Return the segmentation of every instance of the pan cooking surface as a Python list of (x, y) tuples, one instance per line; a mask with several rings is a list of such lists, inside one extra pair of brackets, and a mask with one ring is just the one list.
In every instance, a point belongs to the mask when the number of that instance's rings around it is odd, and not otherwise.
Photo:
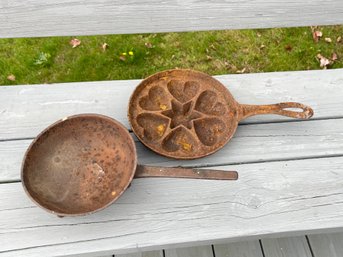
[(88, 213), (105, 207), (119, 197), (131, 181), (136, 167), (136, 155), (133, 141), (126, 129), (116, 121), (100, 115), (79, 115), (67, 119), (51, 126), (39, 135), (29, 149), (23, 165), (22, 175), (25, 188), (34, 201), (44, 208), (62, 215), (74, 215)]

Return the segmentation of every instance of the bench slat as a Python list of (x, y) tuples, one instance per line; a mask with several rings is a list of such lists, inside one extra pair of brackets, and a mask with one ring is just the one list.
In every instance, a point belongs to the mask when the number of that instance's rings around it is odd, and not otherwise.
[[(128, 80), (126, 81), (111, 81), (79, 83), (71, 83), (47, 85), (16, 86), (6, 86), (0, 87), (0, 140), (20, 138), (33, 138), (48, 125), (66, 116), (81, 113), (97, 113), (114, 117), (128, 127), (126, 108), (128, 104), (128, 100), (134, 89), (138, 84), (140, 80)], [(315, 111), (314, 119), (319, 119), (343, 117), (343, 69), (321, 71), (321, 70), (290, 72), (264, 73), (237, 75), (225, 75), (216, 77), (231, 91), (237, 101), (249, 104), (263, 104), (290, 101), (297, 101), (312, 106)], [(253, 117), (242, 123), (271, 122), (290, 119), (271, 115)]]
[(189, 247), (185, 248), (169, 249), (165, 250), (165, 257), (211, 257), (213, 256), (212, 249), (211, 245), (207, 245), (205, 246), (201, 246)]
[(308, 237), (315, 257), (320, 257), (341, 256), (343, 252), (343, 233), (333, 233), (331, 234), (325, 234), (309, 235)]
[(258, 240), (253, 240), (255, 241), (250, 241), (238, 242), (226, 244), (220, 244), (214, 245), (215, 257), (263, 257), (263, 255), (260, 244)]
[(217, 168), (228, 169), (238, 169), (241, 178), (237, 181), (215, 181), (176, 179), (137, 179), (116, 203), (102, 211), (89, 216), (61, 219), (46, 213), (32, 203), (24, 193), (20, 183), (3, 184), (0, 188), (0, 243), (0, 253), (4, 256), (17, 256), (50, 255), (52, 250), (56, 255), (67, 254), (116, 254), (132, 251), (140, 251), (174, 247), (193, 246), (201, 244), (220, 243), (244, 238), (245, 240), (268, 236), (290, 236), (307, 232), (336, 232), (343, 229), (343, 172), (342, 174), (343, 157), (303, 160), (237, 165)]
[[(273, 238), (269, 239), (262, 239), (262, 244), (265, 256), (266, 257), (313, 257), (305, 236), (299, 236), (297, 237), (280, 238), (276, 239)], [(329, 255), (326, 257), (334, 257)]]
[(19, 0), (0, 0), (0, 37), (28, 37), (74, 35), (111, 34), (122, 34), (156, 32), (166, 32), (206, 30), (261, 28), (339, 24), (343, 24), (343, 2), (339, 0), (314, 0), (310, 1), (276, 0), (267, 1), (261, 0), (231, 1), (222, 0), (202, 1), (191, 0), (185, 1), (172, 1), (148, 0), (144, 1), (134, 0), (123, 1), (119, 0), (96, 0), (90, 1), (52, 0), (48, 1), (40, 0), (23, 1)]
[[(239, 126), (233, 139), (222, 149), (216, 153), (207, 157), (194, 160), (186, 160), (182, 161), (162, 157), (149, 151), (135, 138), (136, 142), (139, 163), (151, 165), (174, 166), (217, 166), (238, 163), (246, 163), (307, 158), (315, 158), (329, 156), (343, 156), (343, 119), (332, 119), (330, 120), (321, 120), (263, 124), (254, 124)], [(0, 153), (2, 161), (0, 163), (0, 182), (13, 181), (18, 181), (19, 179), (21, 161), (28, 146), (32, 140), (15, 140), (11, 141), (0, 142)]]

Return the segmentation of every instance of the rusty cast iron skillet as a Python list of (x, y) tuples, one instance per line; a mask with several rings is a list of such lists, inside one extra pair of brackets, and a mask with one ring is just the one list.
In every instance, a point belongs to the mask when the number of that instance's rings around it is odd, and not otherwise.
[[(237, 128), (239, 121), (253, 115), (264, 114), (277, 114), (294, 118), (309, 119), (313, 114), (313, 109), (300, 103), (290, 102), (268, 105), (252, 105), (240, 104), (235, 100), (226, 87), (217, 80), (206, 74), (191, 70), (176, 69), (157, 73), (145, 79), (137, 86), (130, 99), (128, 111), (128, 117), (133, 131), (142, 143), (157, 153), (169, 157), (179, 159), (193, 159), (202, 157), (212, 154), (221, 148), (231, 139)], [(300, 111), (287, 110), (291, 108), (302, 109)]]
[(127, 129), (114, 119), (105, 116), (94, 114), (81, 114), (62, 119), (53, 124), (40, 133), (28, 148), (23, 161), (21, 176), (24, 189), (31, 199), (42, 208), (59, 216), (72, 216), (88, 214), (105, 208), (117, 199), (129, 185), (133, 177), (179, 177), (190, 178), (223, 179), (232, 180), (237, 179), (237, 173), (233, 171), (199, 170), (195, 169), (137, 166), (137, 158), (135, 144)]

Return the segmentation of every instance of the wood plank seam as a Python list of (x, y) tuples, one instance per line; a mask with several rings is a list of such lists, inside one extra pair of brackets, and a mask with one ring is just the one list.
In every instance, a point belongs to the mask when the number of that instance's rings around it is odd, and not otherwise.
[[(337, 115), (334, 117), (324, 117), (316, 118), (315, 116), (313, 117), (309, 120), (300, 120), (296, 119), (292, 120), (283, 120), (263, 121), (256, 121), (246, 122), (244, 121), (239, 123), (238, 127), (242, 127), (252, 125), (258, 125), (277, 124), (302, 122), (321, 121), (334, 120), (338, 120), (343, 119), (343, 113), (342, 116)], [(31, 140), (35, 138), (34, 136), (30, 136), (32, 137), (28, 137), (8, 138), (0, 138), (0, 142), (13, 141), (27, 140)], [(311, 134), (304, 134), (300, 136), (311, 136)], [(132, 129), (128, 128), (129, 133), (133, 133)], [(268, 136), (272, 137), (275, 135), (270, 135)]]
[(265, 254), (263, 246), (262, 241), (261, 239), (257, 240), (259, 241), (260, 249), (261, 247), (262, 256), (265, 257), (266, 257)]
[(309, 247), (310, 252), (312, 257), (315, 257), (312, 247), (310, 241), (308, 237), (308, 235), (305, 235), (306, 240)]

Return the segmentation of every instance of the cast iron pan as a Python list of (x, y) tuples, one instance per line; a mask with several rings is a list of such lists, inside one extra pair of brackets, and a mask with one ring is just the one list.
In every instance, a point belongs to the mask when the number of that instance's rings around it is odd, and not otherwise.
[[(193, 159), (202, 157), (212, 154), (224, 146), (232, 137), (236, 130), (239, 121), (253, 115), (264, 114), (277, 114), (294, 118), (309, 119), (313, 114), (313, 109), (300, 103), (290, 102), (268, 105), (253, 105), (239, 104), (222, 84), (211, 76), (197, 71), (176, 69), (178, 70), (169, 70), (157, 73), (145, 79), (137, 86), (130, 99), (128, 111), (128, 117), (133, 131), (143, 144), (154, 151), (164, 156), (179, 159)], [(288, 110), (296, 108), (301, 111)]]
[(93, 114), (84, 114), (68, 117), (53, 124), (40, 133), (28, 148), (23, 161), (21, 176), (24, 189), (31, 199), (42, 208), (59, 216), (72, 216), (88, 214), (105, 208), (117, 199), (129, 185), (133, 177), (175, 177), (234, 180), (238, 177), (237, 172), (229, 171), (195, 169), (137, 166), (137, 158), (135, 144), (127, 129), (117, 121), (105, 116)]

